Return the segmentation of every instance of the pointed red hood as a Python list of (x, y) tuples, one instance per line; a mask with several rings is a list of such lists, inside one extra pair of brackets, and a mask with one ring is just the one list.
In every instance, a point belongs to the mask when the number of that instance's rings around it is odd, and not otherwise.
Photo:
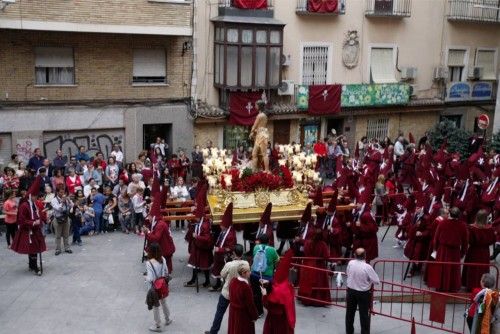
[(197, 218), (201, 218), (205, 216), (205, 208), (207, 203), (207, 199), (206, 197), (208, 189), (208, 184), (204, 183), (200, 185), (200, 188), (197, 193), (196, 196), (195, 202), (196, 206), (194, 213)]
[(322, 187), (320, 186), (319, 185), (316, 189), (315, 198), (314, 196), (313, 204), (316, 206), (322, 207), (324, 206), (323, 197)]
[(233, 204), (232, 202), (227, 206), (222, 218), (221, 225), (222, 226), (226, 228), (228, 228), (232, 225), (233, 219)]
[(161, 199), (158, 193), (158, 196), (155, 196), (151, 205), (151, 208), (149, 214), (150, 216), (155, 218), (156, 220), (157, 221), (162, 220), (163, 217), (161, 213)]
[(25, 197), (28, 198), (31, 196), (34, 200), (37, 197), (40, 191), (41, 181), (41, 177), (39, 174), (35, 179), (34, 181), (27, 191)]
[(159, 179), (155, 176), (157, 175), (153, 175), (153, 182), (151, 192), (151, 196), (156, 197), (159, 195), (160, 195), (160, 186)]
[(290, 248), (280, 260), (277, 267), (272, 285), (272, 290), (267, 299), (272, 303), (283, 305), (286, 315), (288, 323), (291, 328), (295, 327), (296, 320), (295, 303), (295, 297), (294, 290), (288, 279), (289, 272), (291, 265), (293, 252)]
[(359, 142), (357, 142), (356, 145), (354, 154), (354, 158), (357, 160), (359, 160), (360, 153), (359, 150)]
[(260, 220), (260, 224), (265, 225), (270, 224), (271, 222), (272, 204), (273, 203), (268, 203), (268, 204), (265, 209), (265, 210), (262, 215)]

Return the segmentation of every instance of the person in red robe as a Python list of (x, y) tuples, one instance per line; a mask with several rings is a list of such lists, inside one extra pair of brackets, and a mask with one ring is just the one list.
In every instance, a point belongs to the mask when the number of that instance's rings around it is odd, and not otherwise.
[(366, 252), (366, 262), (368, 263), (372, 260), (378, 257), (378, 240), (377, 235), (378, 227), (376, 223), (375, 219), (370, 211), (369, 205), (365, 203), (359, 206), (359, 210), (355, 216), (352, 228), (353, 232), (353, 249), (364, 248)]
[(496, 240), (496, 237), (493, 228), (489, 225), (487, 225), (488, 213), (486, 210), (480, 210), (477, 214), (475, 224), (469, 226), (469, 246), (464, 261), (466, 263), (481, 263), (486, 265), (484, 266), (464, 266), (462, 274), (462, 285), (466, 287), (468, 291), (472, 291), (473, 288), (478, 287), (480, 281), (483, 274), (489, 273), (490, 269), (488, 265), (490, 260), (490, 246), (494, 244)]
[(228, 334), (255, 334), (255, 322), (258, 318), (257, 310), (253, 298), (252, 290), (249, 283), (249, 279), (251, 272), (248, 263), (243, 263), (238, 266), (238, 277), (232, 279), (229, 286), (229, 296), (230, 302), (229, 309), (228, 330)]
[(291, 266), (293, 251), (288, 250), (278, 264), (273, 280), (272, 284), (267, 283), (266, 288), (262, 288), (263, 304), (268, 311), (264, 323), (263, 334), (294, 334), (296, 318), (295, 305), (295, 295), (293, 287), (288, 280), (289, 272)]
[[(413, 220), (409, 227), (408, 240), (404, 249), (404, 254), (409, 260), (418, 261), (425, 261), (428, 257), (429, 245), (431, 237), (430, 231), (428, 227), (429, 223), (429, 216), (425, 214), (423, 208), (418, 208), (413, 217)], [(421, 271), (422, 264), (413, 263), (410, 271), (407, 277), (410, 277)]]
[(214, 246), (214, 262), (211, 271), (212, 276), (216, 279), (216, 284), (208, 290), (213, 292), (218, 291), (221, 287), (221, 272), (226, 262), (226, 258), (232, 254), (237, 241), (236, 231), (234, 229), (232, 225), (233, 221), (233, 203), (231, 202), (226, 208), (220, 225), (221, 229)]
[(466, 254), (468, 243), (468, 232), (466, 223), (460, 219), (461, 215), (460, 209), (454, 207), (450, 209), (449, 218), (443, 220), (437, 227), (435, 232), (433, 245), (436, 256), (436, 261), (447, 262), (455, 262), (459, 264), (434, 265), (428, 269), (428, 286), (436, 288), (437, 291), (448, 292), (456, 292), (460, 289), (461, 285), (460, 264), (461, 260)]
[(293, 243), (293, 248), (296, 256), (302, 256), (304, 251), (304, 247), (306, 240), (310, 240), (314, 233), (314, 227), (312, 223), (312, 204), (313, 203), (309, 202), (304, 211), (302, 216), (300, 220), (300, 226), (297, 233)]
[[(11, 250), (20, 254), (28, 254), (29, 263), (29, 270), (34, 272), (36, 275), (41, 276), (43, 272), (41, 255), (46, 249), (45, 240), (42, 231), (42, 225), (39, 212), (35, 204), (36, 197), (40, 190), (41, 178), (42, 177), (38, 176), (37, 177), (23, 198), (21, 198), (18, 209), (17, 218), (18, 229), (11, 245)], [(37, 257), (40, 253), (40, 268), (37, 263)]]
[[(300, 274), (298, 296), (303, 305), (312, 306), (325, 306), (332, 301), (329, 288), (329, 279), (328, 272), (301, 267), (300, 270)], [(305, 241), (304, 251), (304, 255), (306, 258), (310, 257), (316, 259), (306, 259), (303, 261), (303, 265), (326, 270), (329, 257), (330, 257), (329, 247), (323, 239), (322, 229), (316, 227), (313, 239)]]
[(336, 208), (338, 200), (338, 192), (339, 191), (335, 190), (333, 195), (326, 210), (326, 216), (321, 225), (321, 226), (317, 225), (322, 229), (323, 236), (323, 240), (326, 241), (329, 247), (330, 255), (332, 257), (338, 258), (342, 257), (342, 226), (340, 222), (336, 217)]
[(262, 215), (260, 220), (256, 234), (256, 244), (259, 244), (258, 240), (260, 236), (264, 234), (268, 236), (269, 240), (269, 241), (268, 245), (274, 247), (274, 235), (272, 223), (271, 221), (272, 203), (268, 203), (265, 210)]
[[(214, 244), (211, 232), (211, 223), (209, 218), (205, 216), (204, 208), (205, 202), (200, 200), (201, 204), (199, 206), (203, 205), (203, 211), (199, 208), (196, 210), (198, 218), (198, 222), (191, 227), (192, 232), (188, 239), (190, 243), (188, 266), (193, 268), (192, 278), (183, 285), (187, 287), (192, 287), (196, 286), (196, 279), (199, 271), (204, 271), (205, 281), (203, 287), (208, 288), (210, 285), (209, 271), (213, 262), (213, 248)], [(202, 191), (206, 194), (205, 189)]]
[(164, 220), (161, 211), (162, 195), (159, 190), (159, 180), (154, 176), (152, 194), (153, 200), (149, 215), (149, 221), (151, 221), (151, 228), (143, 227), (143, 230), (147, 243), (146, 251), (149, 252), (149, 246), (153, 243), (158, 243), (160, 247), (163, 256), (166, 260), (168, 271), (171, 274), (173, 270), (172, 258), (175, 251), (175, 247), (169, 226)]
[(467, 223), (472, 224), (476, 214), (479, 207), (479, 200), (476, 188), (471, 179), (467, 178), (460, 189), (454, 202), (454, 206), (460, 209), (462, 213), (466, 219)]

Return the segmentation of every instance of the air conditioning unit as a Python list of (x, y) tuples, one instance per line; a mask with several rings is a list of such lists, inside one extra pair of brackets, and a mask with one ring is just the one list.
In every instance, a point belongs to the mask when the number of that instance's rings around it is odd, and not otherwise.
[(278, 95), (286, 96), (290, 96), (294, 94), (294, 82), (291, 80), (283, 80), (279, 86), (278, 89)]
[(483, 74), (483, 67), (479, 67), (475, 66), (474, 67), (470, 67), (468, 73), (468, 78), (474, 80), (478, 80), (482, 78)]
[(413, 80), (416, 78), (417, 74), (417, 68), (415, 67), (406, 67), (401, 69), (401, 80)]
[(414, 84), (411, 84), (410, 87), (410, 96), (412, 97), (416, 97), (417, 95), (418, 86)]
[(291, 65), (291, 56), (289, 55), (282, 55), (281, 58), (281, 65), (285, 67), (287, 67)]
[(446, 79), (448, 76), (448, 69), (445, 67), (435, 67), (433, 73), (433, 79), (435, 80), (439, 80)]

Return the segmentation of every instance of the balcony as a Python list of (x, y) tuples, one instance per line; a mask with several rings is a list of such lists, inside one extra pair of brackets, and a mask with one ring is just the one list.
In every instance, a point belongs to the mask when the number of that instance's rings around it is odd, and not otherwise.
[(463, 21), (485, 23), (500, 23), (500, 0), (448, 0), (449, 4), (448, 20), (453, 21)]
[(329, 4), (325, 1), (317, 6), (311, 5), (309, 0), (297, 0), (296, 15), (314, 15), (329, 16), (344, 15), (345, 13), (346, 3), (345, 5), (346, 0), (334, 0)]
[(274, 0), (261, 0), (259, 1), (255, 0), (251, 1), (247, 0), (218, 0), (218, 12), (219, 16), (232, 16), (255, 17), (274, 17)]
[(403, 18), (411, 16), (411, 8), (412, 4), (411, 0), (366, 0), (366, 5), (365, 16), (370, 17), (382, 17)]

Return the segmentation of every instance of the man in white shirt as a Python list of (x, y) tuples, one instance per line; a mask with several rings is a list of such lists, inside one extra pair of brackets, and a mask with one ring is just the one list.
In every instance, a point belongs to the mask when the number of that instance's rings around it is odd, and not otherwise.
[(84, 197), (88, 198), (90, 196), (92, 188), (99, 189), (99, 185), (96, 183), (94, 178), (90, 178), (88, 181), (88, 184), (85, 185), (83, 189)]
[(115, 158), (115, 160), (120, 167), (122, 167), (123, 161), (123, 153), (120, 149), (118, 145), (115, 144), (113, 147), (113, 151), (109, 155)]
[(221, 277), (224, 279), (224, 283), (218, 303), (212, 326), (210, 330), (203, 333), (208, 334), (217, 334), (220, 329), (222, 320), (227, 309), (229, 305), (229, 285), (232, 279), (238, 277), (238, 268), (241, 263), (248, 262), (241, 259), (243, 255), (244, 249), (241, 244), (236, 244), (233, 253), (232, 257), (232, 261), (226, 263), (223, 268), (221, 272)]
[(346, 269), (347, 279), (346, 315), (345, 319), (346, 331), (347, 334), (354, 334), (354, 326), (353, 326), (356, 310), (359, 306), (359, 310), (361, 329), (361, 334), (370, 334), (370, 316), (369, 312), (372, 286), (380, 283), (380, 279), (372, 267), (365, 261), (366, 253), (363, 248), (359, 248), (354, 251), (355, 259), (350, 261)]
[[(190, 195), (182, 177), (178, 177), (176, 185), (173, 187), (171, 187), (171, 197), (178, 200), (183, 202), (190, 199)], [(177, 220), (176, 223), (176, 229), (178, 230), (180, 226), (184, 232), (185, 221), (183, 220)]]
[(397, 176), (401, 165), (400, 160), (401, 156), (403, 156), (405, 152), (404, 143), (404, 138), (401, 136), (399, 136), (395, 144), (394, 145), (394, 171)]

